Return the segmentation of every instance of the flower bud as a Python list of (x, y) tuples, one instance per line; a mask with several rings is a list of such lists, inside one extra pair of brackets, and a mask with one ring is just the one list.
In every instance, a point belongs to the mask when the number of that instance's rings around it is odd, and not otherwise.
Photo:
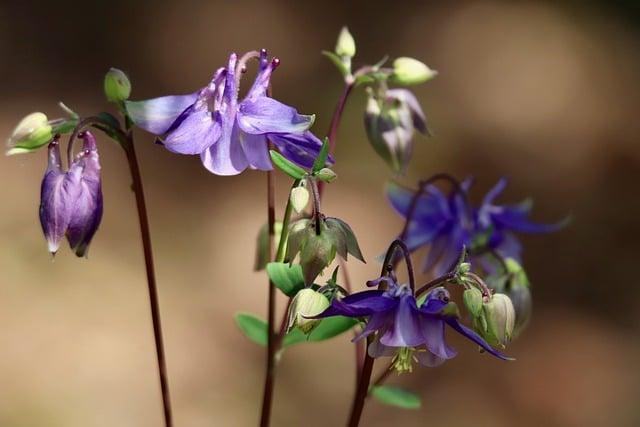
[(82, 152), (77, 155), (74, 163), (79, 163), (82, 168), (81, 178), (79, 183), (80, 191), (74, 203), (67, 232), (67, 238), (72, 249), (79, 257), (86, 256), (90, 243), (101, 222), (103, 211), (103, 198), (101, 186), (101, 170), (95, 137), (88, 131), (84, 131), (81, 136), (83, 140)]
[(472, 317), (477, 317), (481, 315), (483, 307), (483, 298), (482, 293), (478, 288), (472, 287), (463, 291), (463, 301), (465, 306), (469, 312)]
[(21, 120), (14, 130), (7, 143), (10, 148), (6, 155), (11, 155), (33, 151), (47, 144), (52, 138), (52, 127), (48, 120), (46, 115), (40, 112), (36, 112), (28, 115)]
[(346, 57), (351, 58), (355, 56), (356, 50), (356, 46), (355, 41), (353, 37), (349, 31), (347, 27), (343, 27), (339, 35), (335, 49), (335, 53), (341, 57)]
[(337, 177), (337, 175), (332, 169), (328, 168), (322, 168), (317, 172), (315, 173), (315, 177), (320, 180), (326, 182), (330, 182), (334, 181)]
[(297, 213), (301, 213), (306, 207), (309, 201), (310, 196), (308, 191), (304, 185), (299, 185), (301, 186), (296, 187), (291, 190), (290, 199), (292, 206)]
[(421, 83), (431, 79), (437, 75), (436, 71), (432, 70), (425, 64), (413, 58), (405, 57), (400, 57), (395, 60), (393, 64), (393, 74), (389, 77), (393, 83), (404, 85), (413, 85)]
[(404, 173), (411, 158), (413, 145), (412, 140), (416, 128), (425, 134), (426, 130), (425, 117), (416, 98), (410, 91), (403, 89), (386, 90), (382, 98), (370, 93), (364, 117), (365, 127), (369, 141), (378, 154), (383, 158), (396, 173)]
[(515, 312), (514, 307), (509, 297), (504, 294), (497, 293), (490, 297), (486, 297), (482, 307), (483, 309), (481, 316), (474, 318), (474, 325), (477, 331), (490, 345), (504, 348), (510, 341), (512, 337), (515, 324)]
[(118, 102), (127, 100), (129, 98), (131, 90), (131, 84), (126, 74), (120, 70), (112, 67), (105, 75), (104, 84), (104, 92), (108, 101), (113, 102)]
[(55, 254), (59, 248), (62, 238), (66, 235), (71, 247), (79, 257), (86, 255), (89, 244), (99, 225), (102, 217), (102, 198), (100, 174), (100, 167), (95, 139), (90, 132), (84, 132), (81, 136), (83, 140), (83, 148), (73, 161), (68, 171), (64, 172), (61, 167), (59, 144), (56, 139), (49, 144), (49, 160), (41, 188), (40, 219), (50, 252)]
[(304, 334), (310, 333), (313, 329), (319, 323), (321, 319), (312, 319), (308, 318), (318, 315), (329, 307), (330, 303), (325, 295), (310, 288), (306, 288), (299, 291), (292, 300), (288, 315), (288, 331), (297, 326)]

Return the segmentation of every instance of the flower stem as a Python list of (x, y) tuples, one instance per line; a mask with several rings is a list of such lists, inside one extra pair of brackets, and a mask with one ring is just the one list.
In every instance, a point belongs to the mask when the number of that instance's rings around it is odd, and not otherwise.
[(125, 146), (125, 150), (133, 182), (133, 189), (135, 196), (144, 255), (153, 327), (157, 361), (162, 396), (164, 419), (164, 423), (166, 427), (172, 427), (173, 424), (165, 354), (164, 348), (157, 288), (155, 274), (148, 218), (142, 180), (131, 131), (127, 131), (127, 143)]
[[(276, 364), (275, 363), (275, 357), (284, 333), (283, 325), (286, 318), (286, 313), (278, 333), (274, 331), (275, 321), (275, 303), (276, 293), (275, 286), (271, 280), (269, 280), (268, 309), (268, 338), (266, 368), (265, 380), (263, 390), (263, 398), (261, 414), (260, 426), (265, 427), (269, 426), (272, 406)], [(268, 220), (269, 240), (268, 259), (271, 259), (271, 247), (272, 249), (275, 230), (275, 192), (274, 175), (273, 171), (267, 171), (268, 211)], [(278, 262), (283, 262), (285, 255), (285, 250), (289, 232), (289, 225), (293, 209), (289, 196), (286, 206), (283, 221), (282, 229), (275, 259)], [(291, 188), (297, 187), (300, 181), (296, 179)]]
[[(273, 396), (273, 392), (275, 372), (275, 367), (276, 337), (274, 332), (275, 314), (275, 284), (269, 279), (268, 302), (268, 340), (265, 378), (263, 392), (263, 398), (261, 414), (260, 426), (265, 427), (269, 426)], [(267, 259), (272, 260), (271, 252), (273, 244), (275, 229), (275, 190), (274, 175), (273, 171), (267, 171), (268, 220), (269, 242)]]
[[(368, 394), (370, 381), (374, 363), (374, 360), (366, 351), (362, 368), (359, 378), (358, 384), (352, 405), (348, 425), (350, 427), (358, 427), (362, 413), (364, 408), (365, 400)], [(371, 336), (369, 336), (366, 343), (367, 347), (371, 344), (372, 340)]]

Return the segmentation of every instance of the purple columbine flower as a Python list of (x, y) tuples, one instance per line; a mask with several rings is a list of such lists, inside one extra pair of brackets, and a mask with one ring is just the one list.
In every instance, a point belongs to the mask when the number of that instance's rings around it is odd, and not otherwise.
[(492, 348), (485, 340), (472, 330), (461, 324), (455, 312), (455, 303), (451, 302), (449, 292), (441, 287), (431, 290), (423, 303), (419, 305), (409, 286), (397, 284), (393, 277), (382, 277), (367, 284), (374, 287), (384, 280), (387, 285), (387, 290), (369, 290), (353, 294), (341, 299), (334, 299), (330, 307), (315, 318), (322, 318), (334, 316), (343, 316), (355, 318), (367, 318), (364, 330), (353, 339), (356, 341), (375, 333), (375, 337), (367, 349), (370, 357), (394, 357), (394, 367), (401, 372), (410, 370), (413, 359), (426, 366), (436, 366), (456, 356), (457, 352), (445, 342), (445, 326), (447, 325), (491, 354), (503, 360), (511, 360)]
[(460, 184), (460, 188), (446, 195), (434, 185), (427, 185), (418, 197), (412, 217), (407, 220), (415, 192), (394, 182), (389, 183), (386, 191), (393, 208), (409, 222), (405, 235), (401, 237), (412, 251), (424, 246), (429, 246), (429, 251), (422, 270), (427, 271), (435, 267), (435, 274), (440, 275), (450, 270), (458, 259), (463, 248), (468, 248), (473, 259), (491, 272), (495, 267), (495, 253), (504, 259), (511, 258), (520, 261), (522, 248), (515, 233), (547, 233), (557, 231), (565, 225), (566, 221), (553, 224), (538, 224), (530, 221), (529, 216), (531, 209), (530, 201), (512, 205), (495, 205), (494, 200), (505, 188), (507, 181), (503, 178), (487, 193), (479, 207), (475, 208), (468, 203), (468, 194), (473, 181), (469, 178)]
[(103, 211), (103, 203), (101, 185), (99, 157), (95, 138), (90, 132), (86, 131), (81, 134), (83, 141), (82, 151), (78, 153), (67, 171), (62, 171), (60, 152), (58, 140), (54, 139), (48, 146), (48, 166), (43, 179), (41, 189), (40, 220), (48, 245), (49, 251), (54, 254), (58, 251), (62, 238), (66, 236), (73, 251), (79, 256), (85, 256), (92, 238), (99, 227)]
[(281, 103), (267, 95), (271, 74), (280, 62), (277, 58), (269, 60), (265, 49), (260, 52), (259, 70), (254, 82), (243, 100), (238, 100), (240, 78), (244, 70), (244, 64), (239, 63), (236, 54), (231, 54), (227, 67), (217, 70), (208, 86), (192, 94), (176, 96), (168, 96), (142, 101), (129, 101), (125, 103), (128, 114), (137, 126), (159, 136), (163, 145), (172, 152), (193, 155), (200, 154), (203, 165), (215, 175), (236, 175), (247, 169), (271, 170), (272, 166), (268, 150), (268, 140), (272, 142), (286, 158), (304, 167), (310, 168), (322, 145), (321, 141), (308, 130), (314, 122), (314, 115), (301, 115), (294, 108)]

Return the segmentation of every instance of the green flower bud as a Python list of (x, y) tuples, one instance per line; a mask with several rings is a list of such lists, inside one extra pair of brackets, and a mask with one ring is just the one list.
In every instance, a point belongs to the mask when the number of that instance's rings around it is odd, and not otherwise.
[(309, 201), (310, 196), (308, 191), (303, 184), (291, 190), (290, 199), (293, 208), (297, 213), (301, 213), (306, 207)]
[(498, 293), (489, 297), (485, 297), (482, 314), (474, 319), (474, 326), (479, 334), (492, 346), (503, 348), (511, 341), (515, 325), (515, 310), (511, 300), (507, 295)]
[(118, 102), (127, 100), (129, 98), (131, 90), (131, 84), (126, 74), (120, 70), (112, 67), (105, 75), (104, 84), (104, 92), (108, 101), (113, 102)]
[(316, 172), (315, 177), (320, 180), (326, 182), (330, 182), (334, 181), (337, 177), (337, 175), (332, 169), (328, 168), (323, 168)]
[(308, 334), (317, 326), (321, 319), (308, 319), (321, 313), (329, 307), (330, 303), (327, 297), (321, 293), (309, 288), (306, 288), (299, 291), (294, 297), (289, 308), (288, 319), (288, 331), (297, 326), (303, 333)]
[(415, 59), (407, 57), (400, 57), (395, 60), (393, 64), (393, 74), (389, 77), (393, 83), (404, 85), (413, 85), (425, 82), (431, 79), (437, 75), (436, 71), (431, 69), (423, 63)]
[(53, 137), (51, 124), (49, 123), (46, 115), (40, 112), (36, 112), (28, 115), (21, 120), (16, 127), (7, 142), (9, 149), (6, 154), (9, 155), (24, 153), (33, 151), (47, 144)]
[(335, 52), (338, 56), (351, 58), (355, 56), (356, 50), (356, 46), (355, 41), (353, 37), (350, 33), (347, 27), (343, 27), (339, 35), (335, 49)]
[(465, 306), (469, 312), (472, 317), (477, 317), (482, 314), (483, 306), (483, 298), (482, 293), (478, 288), (472, 287), (473, 288), (466, 289), (463, 294), (463, 301)]

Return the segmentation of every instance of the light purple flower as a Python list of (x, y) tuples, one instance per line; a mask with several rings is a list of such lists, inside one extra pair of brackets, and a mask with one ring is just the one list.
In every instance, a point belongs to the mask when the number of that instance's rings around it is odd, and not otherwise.
[(43, 179), (41, 189), (40, 220), (48, 245), (49, 251), (54, 254), (58, 251), (62, 238), (66, 236), (73, 251), (79, 256), (85, 256), (91, 241), (100, 224), (103, 210), (99, 159), (95, 137), (89, 132), (84, 132), (81, 136), (83, 143), (82, 151), (77, 154), (68, 171), (62, 171), (59, 143), (54, 139), (49, 145), (48, 151), (49, 155), (48, 166)]
[(246, 169), (271, 170), (272, 166), (268, 150), (270, 139), (286, 158), (305, 167), (311, 167), (322, 145), (321, 141), (308, 131), (314, 120), (314, 115), (300, 115), (295, 109), (266, 95), (271, 75), (280, 62), (277, 58), (269, 60), (264, 49), (260, 53), (260, 66), (255, 81), (242, 101), (238, 100), (239, 84), (244, 65), (238, 63), (236, 54), (231, 54), (227, 67), (218, 69), (208, 86), (192, 94), (177, 96), (168, 96), (142, 101), (126, 102), (127, 112), (137, 126), (159, 136), (162, 143), (168, 150), (181, 154), (200, 155), (203, 166), (216, 175), (237, 175)]

